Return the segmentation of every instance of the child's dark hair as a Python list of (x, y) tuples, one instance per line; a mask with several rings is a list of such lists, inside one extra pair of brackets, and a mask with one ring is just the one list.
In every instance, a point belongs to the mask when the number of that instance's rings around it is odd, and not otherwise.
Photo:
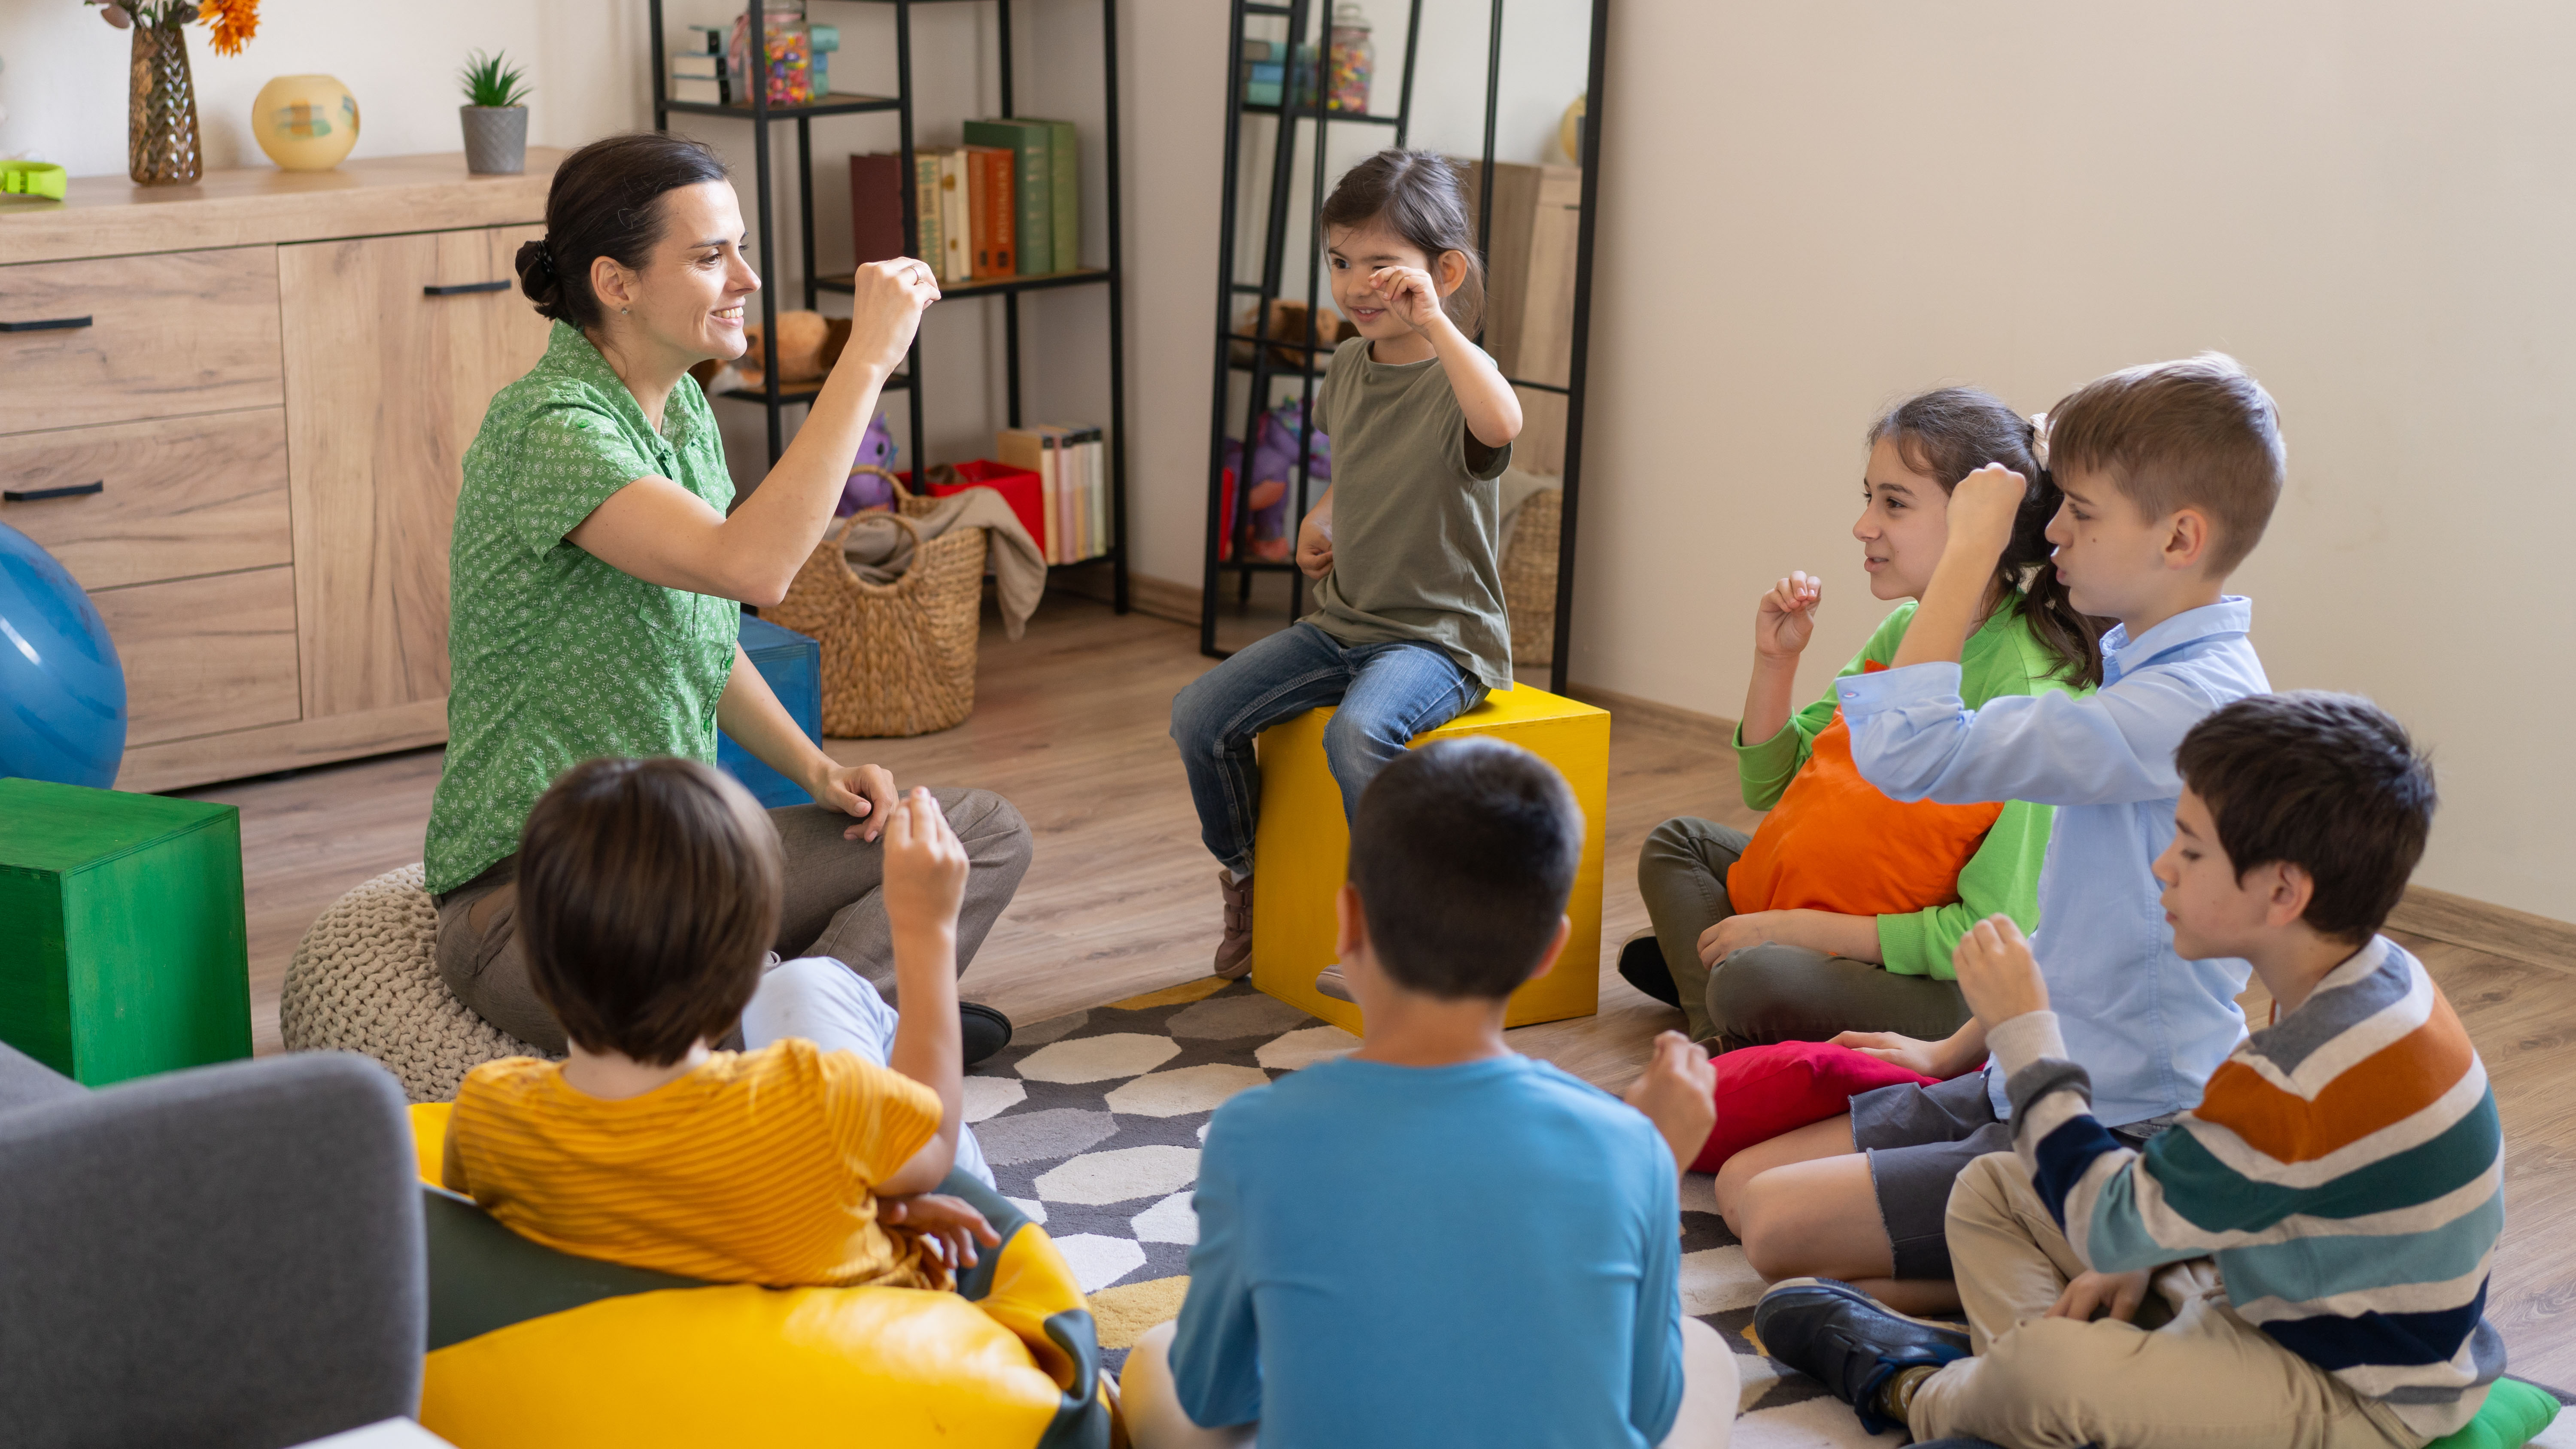
[(2174, 756), (2183, 781), (2210, 809), (2222, 848), (2240, 880), (2246, 871), (2272, 862), (2298, 865), (2311, 879), (2314, 891), (2302, 918), (2321, 935), (2359, 946), (2377, 931), (2398, 902), (2425, 846), (2437, 800), (2432, 768), (2399, 723), (2366, 698), (2323, 692), (2297, 692), (2240, 698), (2203, 718), (2187, 735)]
[(534, 989), (578, 1045), (662, 1067), (680, 1061), (698, 1040), (722, 1038), (733, 1028), (759, 983), (782, 910), (782, 869), (776, 832), (750, 795), (730, 778), (691, 760), (665, 758), (592, 760), (569, 769), (535, 804), (526, 823), (517, 860), (517, 927)]
[(2215, 525), (2202, 565), (2209, 575), (2223, 578), (2257, 545), (2286, 482), (2286, 457), (2275, 401), (2232, 357), (2211, 351), (2192, 358), (2129, 368), (2090, 382), (2060, 402), (2048, 417), (2050, 462), (2062, 477), (2078, 469), (2101, 473), (2152, 522), (2187, 506), (2200, 508)]
[(722, 161), (709, 146), (690, 138), (657, 131), (614, 135), (578, 148), (559, 165), (551, 182), (545, 216), (547, 235), (521, 245), (514, 262), (523, 291), (542, 316), (586, 329), (600, 325), (604, 311), (590, 281), (593, 261), (603, 255), (630, 269), (640, 269), (665, 230), (661, 197), (675, 189), (730, 177)]
[(2024, 500), (1996, 572), (2001, 587), (2021, 595), (2025, 617), (2036, 639), (2061, 662), (2056, 676), (2079, 688), (2097, 686), (2104, 676), (2099, 644), (2105, 622), (2079, 613), (2050, 562), (2052, 546), (2043, 534), (2064, 497), (2036, 455), (2034, 425), (1995, 397), (1980, 390), (1954, 387), (1928, 391), (1900, 402), (1873, 424), (1867, 437), (1871, 446), (1891, 440), (1907, 468), (1934, 479), (1948, 493), (1973, 471), (1990, 463), (2000, 464), (2027, 479)]
[(1397, 985), (1442, 999), (1505, 998), (1528, 978), (1558, 931), (1585, 845), (1587, 823), (1566, 781), (1554, 768), (1524, 748), (1480, 736), (1428, 743), (1390, 764), (1368, 785), (1351, 822), (1348, 878), (1359, 896), (1377, 962)]
[(1466, 269), (1461, 284), (1442, 301), (1443, 309), (1460, 331), (1473, 337), (1481, 323), (1485, 297), (1484, 267), (1461, 182), (1445, 158), (1428, 151), (1387, 149), (1361, 161), (1345, 172), (1321, 207), (1320, 219), (1326, 227), (1352, 228), (1378, 222), (1429, 258), (1436, 280), (1438, 259), (1447, 251), (1460, 253)]

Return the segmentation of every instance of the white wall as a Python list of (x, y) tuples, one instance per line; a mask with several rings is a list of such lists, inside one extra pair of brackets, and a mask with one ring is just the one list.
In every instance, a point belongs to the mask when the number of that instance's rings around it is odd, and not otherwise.
[[(327, 73), (347, 84), (360, 104), (361, 128), (355, 156), (461, 151), (458, 73), (472, 50), (503, 51), (529, 70), (532, 142), (568, 145), (633, 124), (646, 110), (645, 19), (640, 5), (611, 0), (443, 0), (431, 5), (387, 0), (264, 0), (257, 33), (236, 57), (215, 56), (201, 24), (187, 27), (207, 167), (267, 166), (249, 135), (245, 121), (256, 90), (276, 75)], [(68, 0), (7, 0), (0, 14), (0, 155), (52, 161), (78, 175), (123, 174), (127, 163), (125, 124), (131, 32), (111, 29), (96, 9)]]
[(1749, 658), (1748, 619), (1759, 587), (1793, 565), (1823, 572), (1830, 591), (1807, 688), (1857, 645), (1875, 618), (1849, 537), (1866, 420), (1888, 398), (1945, 380), (1983, 384), (2029, 411), (2115, 366), (2220, 347), (2244, 360), (2282, 404), (2292, 475), (2287, 498), (2235, 586), (2255, 599), (2256, 637), (2276, 686), (2348, 689), (2378, 698), (2434, 748), (2445, 800), (2421, 882), (2564, 919), (2576, 918), (2576, 676), (2563, 656), (2571, 613), (2564, 553), (2576, 523), (2566, 445), (2576, 390), (2576, 131), (2576, 10), (2542, 0), (2428, 7), (2391, 0), (2196, 1), (2141, 9), (2008, 0), (1928, 6), (1621, 0), (1614, 12), (1574, 660), (1577, 680), (1714, 713), (1735, 714)]

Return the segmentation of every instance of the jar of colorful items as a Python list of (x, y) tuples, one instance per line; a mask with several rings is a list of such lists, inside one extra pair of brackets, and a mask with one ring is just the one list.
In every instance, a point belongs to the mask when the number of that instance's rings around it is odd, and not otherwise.
[(1374, 52), (1370, 23), (1355, 0), (1345, 0), (1334, 9), (1328, 36), (1325, 105), (1328, 110), (1364, 114), (1368, 111)]
[[(771, 106), (811, 104), (816, 98), (813, 37), (805, 16), (802, 0), (772, 0), (762, 6), (762, 24), (766, 54), (766, 101)], [(749, 41), (749, 9), (735, 18), (729, 49), (729, 66), (736, 80), (732, 93), (746, 105), (751, 94), (748, 78), (752, 71)]]

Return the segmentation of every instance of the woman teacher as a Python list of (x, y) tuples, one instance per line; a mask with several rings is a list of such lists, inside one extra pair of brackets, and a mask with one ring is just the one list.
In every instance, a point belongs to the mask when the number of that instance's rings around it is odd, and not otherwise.
[[(803, 734), (737, 644), (741, 604), (775, 605), (828, 526), (885, 381), (908, 351), (923, 310), (940, 296), (929, 267), (903, 258), (857, 269), (849, 342), (785, 455), (738, 508), (712, 411), (688, 367), (743, 354), (745, 304), (761, 284), (739, 250), (746, 231), (727, 171), (707, 147), (682, 137), (642, 132), (597, 141), (565, 159), (551, 183), (544, 240), (525, 243), (516, 260), (523, 291), (555, 325), (544, 358), (494, 398), (465, 461), (451, 549), (450, 739), (426, 834), (426, 878), (439, 910), (437, 966), (456, 996), (495, 1026), (552, 1053), (564, 1050), (564, 1032), (531, 988), (515, 932), (515, 851), (531, 806), (562, 771), (591, 757), (672, 755), (714, 764), (719, 730), (809, 791), (815, 803), (770, 811), (783, 845), (786, 894), (775, 948), (782, 956), (834, 956), (892, 996), (892, 947), (876, 840), (898, 791), (887, 769), (836, 763)], [(933, 791), (972, 860), (955, 950), (961, 972), (1012, 895), (1030, 860), (1030, 832), (1009, 802), (982, 790)], [(1000, 1013), (972, 1003), (960, 1009), (967, 1060), (998, 1050), (1010, 1033)]]

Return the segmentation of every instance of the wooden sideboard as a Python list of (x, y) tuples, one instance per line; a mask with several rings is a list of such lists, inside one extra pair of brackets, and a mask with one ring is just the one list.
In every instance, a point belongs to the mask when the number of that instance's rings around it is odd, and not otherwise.
[(353, 161), (331, 172), (217, 171), (191, 187), (137, 188), (120, 178), (75, 178), (65, 201), (0, 202), (0, 476), (8, 493), (59, 496), (0, 500), (0, 518), (52, 552), (88, 592), (112, 634), (128, 680), (129, 726), (119, 789), (166, 790), (437, 742), (446, 738), (448, 546), (463, 459), (492, 395), (536, 362), (548, 328), (518, 294), (511, 261), (521, 240), (540, 235), (545, 193), (561, 153), (531, 147), (525, 176), (471, 177), (460, 154)]

